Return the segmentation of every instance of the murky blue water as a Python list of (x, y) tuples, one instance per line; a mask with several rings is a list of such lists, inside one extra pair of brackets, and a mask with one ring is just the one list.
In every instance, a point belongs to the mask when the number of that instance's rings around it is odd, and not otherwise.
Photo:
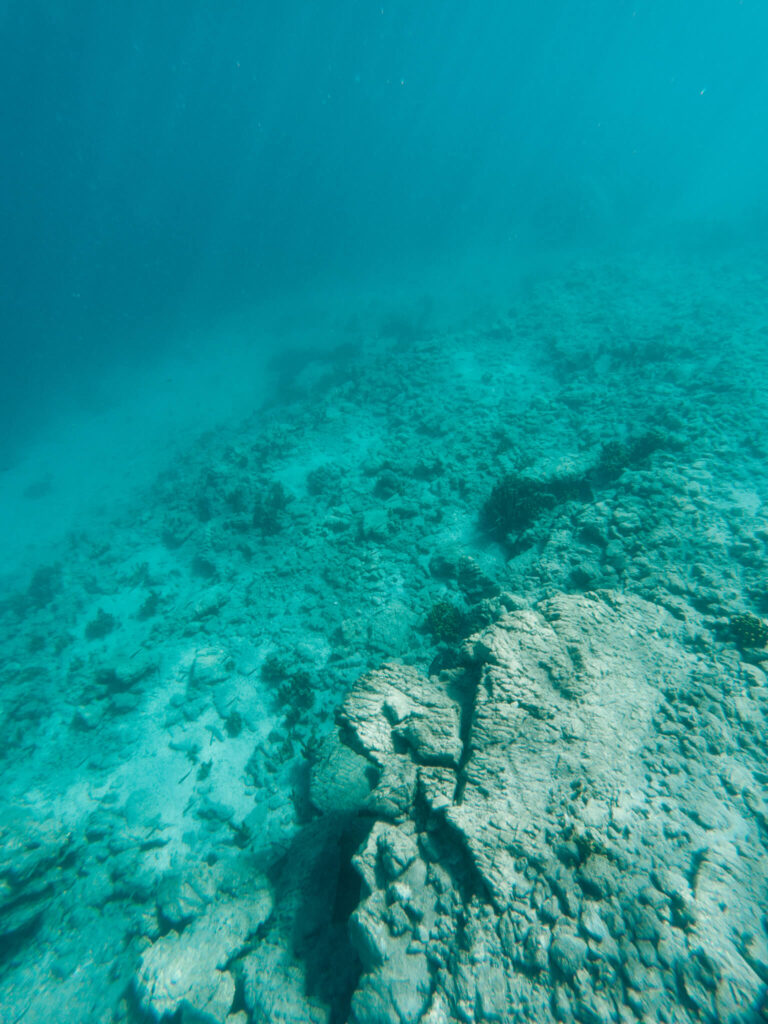
[[(766, 549), (768, 110), (768, 7), (758, 0), (520, 4), (437, 2), (49, 4), (9, 1), (0, 6), (0, 706), (4, 787), (0, 803), (0, 1021), (201, 1022), (573, 1020), (764, 1020), (768, 949), (765, 921)], [(576, 777), (534, 743), (529, 754), (542, 794), (551, 786), (546, 848), (499, 833), (499, 879), (472, 821), (526, 815), (482, 781), (487, 807), (462, 801), (483, 758), (481, 656), (462, 645), (483, 630), (526, 631), (556, 667), (570, 657), (576, 705), (556, 708), (536, 686), (526, 705), (572, 741), (619, 733), (612, 797), (587, 742)], [(382, 700), (378, 749), (344, 702), (368, 671), (392, 660), (406, 667), (408, 697)], [(590, 718), (610, 665), (631, 698), (612, 723)], [(597, 591), (604, 595), (594, 634), (567, 633)], [(455, 725), (455, 760), (434, 738)], [(412, 798), (381, 795), (396, 775)], [(554, 599), (564, 633), (546, 633)], [(517, 748), (496, 767), (504, 780)]]

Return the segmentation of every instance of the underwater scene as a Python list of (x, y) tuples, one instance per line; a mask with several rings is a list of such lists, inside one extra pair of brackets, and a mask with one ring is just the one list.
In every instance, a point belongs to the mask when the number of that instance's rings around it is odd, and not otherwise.
[(757, 1024), (768, 1021), (768, 118), (768, 8), (763, 0), (552, 0), (548, 4), (375, 1), (96, 4), (10, 0), (0, 6), (0, 316), (0, 1024)]

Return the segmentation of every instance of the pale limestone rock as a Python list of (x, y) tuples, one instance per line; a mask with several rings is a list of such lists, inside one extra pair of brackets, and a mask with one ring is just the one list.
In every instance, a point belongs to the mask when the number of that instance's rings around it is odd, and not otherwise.
[(210, 686), (226, 678), (233, 671), (234, 665), (232, 657), (223, 647), (207, 647), (197, 651), (190, 670), (189, 679), (190, 684), (196, 687), (203, 688)]
[(243, 899), (222, 901), (213, 904), (207, 913), (193, 922), (180, 934), (172, 932), (159, 939), (144, 952), (135, 978), (135, 988), (138, 1000), (144, 1011), (159, 1020), (180, 1010), (191, 1021), (202, 1024), (222, 1024), (230, 1012), (235, 992), (235, 980), (225, 968), (230, 960), (240, 952), (249, 936), (269, 917), (273, 904), (271, 891), (265, 882), (255, 886), (247, 901)]
[[(565, 1018), (608, 1023), (656, 1016), (658, 1008), (673, 1005), (680, 1024), (690, 1024), (701, 1015), (736, 1024), (758, 1008), (768, 955), (760, 914), (768, 867), (759, 839), (766, 815), (747, 757), (734, 758), (740, 730), (750, 733), (763, 711), (750, 692), (734, 692), (731, 678), (690, 642), (686, 622), (639, 598), (605, 592), (580, 596), (558, 595), (532, 608), (520, 607), (469, 640), (463, 647), (467, 671), (428, 680), (414, 669), (392, 664), (364, 676), (348, 695), (340, 714), (341, 736), (381, 772), (366, 807), (389, 821), (378, 821), (353, 862), (364, 882), (364, 897), (354, 917), (352, 935), (366, 969), (352, 1003), (351, 1024), (512, 1019), (548, 1022)], [(452, 746), (462, 715), (467, 723), (465, 750)], [(430, 958), (432, 989), (426, 996), (420, 955)], [(406, 784), (395, 800), (396, 779), (416, 778), (415, 795)]]
[(344, 701), (339, 716), (343, 736), (349, 736), (351, 745), (382, 766), (404, 743), (411, 752), (416, 763), (458, 765), (462, 747), (459, 735), (460, 713), (457, 703), (449, 697), (437, 679), (425, 677), (414, 668), (397, 664), (387, 664), (383, 668), (364, 675)]

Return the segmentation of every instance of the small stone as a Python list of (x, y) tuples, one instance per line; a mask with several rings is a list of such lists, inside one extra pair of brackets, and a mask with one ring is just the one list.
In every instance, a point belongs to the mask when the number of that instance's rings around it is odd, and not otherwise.
[(234, 664), (228, 653), (219, 647), (211, 647), (200, 650), (196, 654), (190, 672), (190, 683), (198, 687), (207, 687), (226, 678), (233, 670)]
[(585, 901), (582, 908), (581, 919), (581, 926), (585, 934), (597, 942), (601, 942), (609, 935), (608, 930), (600, 915), (598, 908), (592, 903)]
[(72, 727), (76, 730), (84, 732), (95, 729), (100, 724), (104, 711), (103, 705), (94, 703), (90, 705), (85, 705), (78, 707), (73, 717), (72, 723)]
[(398, 937), (402, 935), (411, 928), (411, 923), (407, 913), (401, 904), (395, 903), (387, 910), (387, 922), (392, 935)]
[(367, 970), (371, 970), (383, 964), (390, 956), (390, 941), (386, 924), (382, 919), (364, 906), (353, 913), (349, 922), (350, 937), (363, 965)]
[(561, 985), (556, 985), (552, 1000), (552, 1010), (555, 1017), (558, 1021), (565, 1022), (571, 1021), (573, 1017), (569, 998), (565, 987)]
[(560, 905), (556, 896), (552, 895), (545, 900), (539, 911), (541, 919), (546, 923), (553, 924), (561, 917)]
[(534, 923), (530, 928), (523, 944), (523, 962), (528, 969), (534, 972), (538, 972), (546, 969), (548, 961), (548, 953), (550, 941), (550, 931)]
[(418, 855), (418, 847), (412, 838), (394, 826), (382, 829), (377, 838), (377, 844), (380, 860), (386, 875), (389, 879), (394, 879), (404, 872)]
[(554, 967), (567, 979), (571, 979), (586, 962), (587, 950), (587, 945), (581, 938), (566, 932), (562, 932), (553, 939), (549, 951), (550, 959)]
[(616, 889), (617, 880), (615, 868), (605, 856), (598, 854), (592, 854), (587, 860), (577, 871), (577, 878), (586, 894), (596, 899), (605, 899), (611, 896)]
[(684, 876), (678, 871), (668, 868), (662, 868), (651, 872), (651, 881), (660, 891), (670, 897), (681, 894), (687, 897), (691, 895), (690, 891), (690, 887)]
[(625, 915), (629, 929), (635, 940), (647, 940), (655, 944), (658, 940), (661, 930), (661, 922), (653, 910), (649, 907), (638, 904), (630, 904), (627, 908)]
[(587, 988), (578, 999), (575, 1010), (575, 1017), (582, 1024), (610, 1024), (615, 1020), (613, 1003), (608, 1001)]
[(385, 540), (389, 532), (389, 523), (387, 510), (382, 508), (374, 508), (363, 513), (360, 522), (360, 535), (363, 540)]

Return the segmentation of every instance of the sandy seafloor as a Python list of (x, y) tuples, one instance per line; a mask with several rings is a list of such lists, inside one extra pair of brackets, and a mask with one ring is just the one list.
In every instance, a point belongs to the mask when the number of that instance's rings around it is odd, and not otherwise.
[[(768, 615), (768, 261), (757, 253), (700, 258), (582, 260), (514, 287), (507, 302), (437, 326), (416, 312), (354, 321), (332, 351), (294, 350), (272, 368), (263, 405), (244, 388), (201, 436), (188, 416), (173, 448), (153, 449), (153, 480), (125, 486), (119, 497), (35, 545), (29, 523), (43, 528), (69, 501), (54, 472), (36, 485), (19, 467), (5, 473), (7, 532), (21, 515), (28, 533), (9, 558), (0, 613), (0, 759), (0, 1021), (29, 1024), (151, 1021), (456, 1020), (451, 1009), (349, 1007), (352, 992), (371, 963), (347, 937), (347, 919), (362, 895), (349, 863), (373, 815), (328, 843), (308, 780), (346, 694), (363, 672), (393, 661), (433, 674), (456, 665), (462, 640), (515, 609), (555, 596), (614, 591), (643, 598), (689, 626), (688, 644), (732, 677), (749, 680), (750, 705), (736, 723), (733, 750), (696, 742), (697, 718), (682, 756), (703, 762), (727, 754), (750, 779), (755, 906), (740, 908), (763, 924), (743, 948), (755, 985), (739, 1013), (697, 998), (678, 970), (677, 997), (645, 1010), (634, 999), (608, 1001), (602, 1020), (765, 1020), (768, 816), (766, 812), (768, 697), (764, 643), (739, 633), (739, 615)], [(211, 928), (213, 953), (188, 953), (207, 995), (193, 992), (188, 1001), (155, 991), (140, 967), (148, 949)], [(489, 519), (488, 498), (504, 478), (539, 481), (531, 507), (506, 534)], [(551, 1018), (589, 1020), (572, 991), (579, 978), (553, 964)], [(519, 1006), (498, 1010), (479, 999), (464, 1005), (462, 1020), (538, 1019)], [(323, 868), (290, 873), (306, 845), (323, 849)], [(107, 465), (128, 464), (132, 423)], [(746, 782), (718, 793), (725, 805), (745, 800)], [(188, 965), (178, 968), (180, 992), (192, 992)], [(313, 928), (298, 927), (295, 918), (314, 915)], [(614, 992), (638, 987), (620, 976)]]

